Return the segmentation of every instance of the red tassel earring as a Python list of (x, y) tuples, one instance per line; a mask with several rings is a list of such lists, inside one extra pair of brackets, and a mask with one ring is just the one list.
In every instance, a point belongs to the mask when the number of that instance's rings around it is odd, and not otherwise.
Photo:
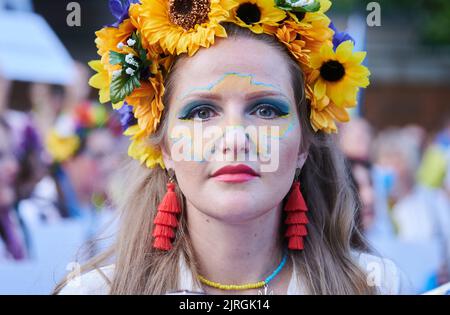
[(306, 213), (308, 210), (306, 203), (300, 190), (300, 184), (298, 178), (300, 173), (300, 169), (297, 169), (296, 172), (295, 180), (293, 184), (286, 203), (283, 210), (287, 212), (287, 216), (285, 222), (287, 229), (285, 235), (288, 239), (288, 248), (292, 250), (303, 250), (304, 248), (303, 239), (307, 234), (306, 224), (308, 224), (308, 219)]
[(159, 205), (157, 214), (154, 220), (154, 227), (152, 235), (154, 239), (153, 247), (162, 250), (167, 251), (172, 248), (172, 241), (175, 237), (175, 229), (178, 225), (177, 216), (181, 211), (175, 191), (175, 183), (173, 170), (169, 169), (169, 181), (167, 184), (167, 191)]

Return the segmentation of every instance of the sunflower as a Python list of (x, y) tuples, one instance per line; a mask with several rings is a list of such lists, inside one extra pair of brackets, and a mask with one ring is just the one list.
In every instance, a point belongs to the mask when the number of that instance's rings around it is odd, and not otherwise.
[(325, 94), (322, 99), (318, 99), (309, 85), (306, 85), (306, 97), (310, 100), (311, 108), (310, 120), (312, 126), (315, 131), (321, 130), (327, 133), (336, 133), (337, 131), (336, 121), (341, 122), (348, 122), (350, 118), (348, 113), (346, 109), (336, 106)]
[(359, 88), (366, 88), (369, 84), (369, 70), (361, 64), (367, 54), (364, 52), (353, 52), (354, 46), (351, 41), (345, 41), (339, 45), (334, 52), (331, 46), (326, 45), (322, 46), (320, 52), (311, 55), (310, 63), (312, 71), (308, 76), (308, 82), (313, 84), (314, 95), (320, 100), (326, 96), (336, 105), (342, 108), (355, 106), (357, 95)]
[[(164, 163), (162, 158), (162, 154), (160, 150), (152, 145), (145, 139), (134, 139), (130, 144), (128, 150), (128, 155), (133, 158), (137, 160), (142, 164), (144, 164), (149, 168), (153, 168), (159, 165), (163, 169), (165, 169)], [(134, 126), (129, 128), (125, 133), (125, 135), (129, 135), (133, 133)]]
[(142, 83), (141, 87), (134, 90), (132, 94), (125, 99), (126, 103), (133, 108), (134, 115), (138, 122), (139, 131), (134, 134), (135, 137), (148, 136), (156, 130), (161, 118), (164, 107), (162, 100), (162, 97), (164, 93), (164, 87), (162, 79), (162, 74), (158, 73), (155, 77), (151, 78), (148, 82)]
[(301, 39), (297, 30), (286, 24), (276, 28), (276, 31), (274, 35), (278, 38), (278, 40), (286, 46), (290, 52), (300, 63), (305, 64), (309, 64), (309, 50), (305, 49), (306, 43), (305, 41)]
[(137, 9), (133, 8), (132, 14), (140, 16), (142, 29), (141, 30), (143, 35), (150, 44), (154, 44), (158, 43), (164, 51), (174, 55), (178, 55), (182, 53), (187, 53), (191, 56), (201, 47), (209, 48), (214, 42), (216, 37), (226, 37), (226, 31), (219, 23), (226, 20), (229, 15), (228, 11), (237, 4), (232, 0), (143, 0), (141, 4)]
[(304, 22), (306, 21), (323, 17), (328, 10), (329, 10), (332, 5), (331, 1), (329, 0), (321, 0), (319, 1), (320, 5), (320, 9), (314, 12), (298, 12), (288, 11), (288, 15), (297, 23), (302, 21)]
[(91, 68), (97, 72), (95, 75), (91, 77), (89, 81), (89, 85), (99, 90), (99, 99), (100, 103), (105, 103), (110, 101), (110, 76), (108, 71), (100, 60), (94, 60), (87, 63)]
[(126, 19), (120, 24), (118, 28), (112, 27), (106, 27), (96, 32), (96, 37), (95, 42), (98, 50), (97, 53), (102, 57), (101, 60), (104, 65), (107, 66), (109, 65), (109, 52), (111, 51), (120, 52), (119, 43), (125, 43), (135, 29), (135, 27), (130, 19)]
[(319, 52), (322, 46), (324, 45), (332, 46), (332, 41), (334, 32), (330, 27), (331, 21), (325, 13), (328, 11), (331, 6), (331, 2), (328, 0), (320, 0), (320, 9), (316, 12), (312, 12), (298, 13), (288, 12), (289, 18), (285, 23), (290, 27), (297, 30), (305, 42), (305, 49), (311, 50), (313, 52)]
[(154, 77), (151, 77), (149, 81), (142, 84), (140, 88), (135, 89), (132, 94), (125, 99), (126, 105), (132, 108), (133, 117), (138, 121), (132, 126), (128, 127), (124, 134), (132, 139), (128, 151), (129, 156), (138, 160), (146, 165), (147, 167), (152, 168), (158, 165), (164, 169), (164, 165), (160, 151), (149, 143), (148, 138), (157, 128), (160, 121), (164, 106), (162, 101), (162, 97), (164, 93), (164, 87), (162, 81), (162, 75), (159, 71)]
[(231, 10), (231, 14), (230, 21), (242, 27), (248, 28), (255, 33), (259, 34), (265, 32), (264, 27), (278, 26), (280, 21), (286, 17), (286, 12), (276, 7), (273, 0), (237, 0), (238, 5)]

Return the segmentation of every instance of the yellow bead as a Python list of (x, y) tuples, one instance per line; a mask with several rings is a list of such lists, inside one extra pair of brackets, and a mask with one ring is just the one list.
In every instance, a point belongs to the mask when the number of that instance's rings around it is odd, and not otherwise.
[(262, 281), (256, 283), (252, 283), (240, 285), (227, 285), (214, 282), (207, 279), (202, 276), (199, 275), (198, 277), (200, 281), (204, 284), (208, 285), (208, 286), (223, 290), (243, 290), (260, 288), (264, 286), (266, 282)]

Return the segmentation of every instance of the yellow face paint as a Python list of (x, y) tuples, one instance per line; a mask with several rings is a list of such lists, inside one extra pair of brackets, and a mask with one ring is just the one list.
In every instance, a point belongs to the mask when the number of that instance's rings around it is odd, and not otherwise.
[[(193, 88), (175, 99), (180, 103), (185, 99), (191, 99), (193, 100), (183, 107), (177, 115), (178, 119), (173, 119), (169, 123), (169, 130), (178, 125), (180, 120), (187, 123), (183, 126), (190, 128), (176, 134), (171, 133), (171, 140), (175, 143), (184, 143), (191, 150), (193, 159), (197, 161), (203, 161), (205, 157), (205, 152), (210, 152), (195, 144), (208, 142), (205, 137), (199, 136), (198, 130), (195, 132), (196, 125), (202, 125), (201, 120), (193, 118), (191, 114), (195, 109), (211, 102), (212, 96), (220, 102), (229, 98), (246, 99), (246, 103), (265, 104), (279, 109), (276, 119), (258, 118), (253, 118), (245, 127), (241, 125), (226, 125), (226, 127), (221, 129), (221, 133), (213, 135), (218, 139), (225, 136), (225, 133), (237, 128), (251, 129), (246, 133), (257, 154), (263, 152), (267, 152), (267, 144), (273, 141), (279, 141), (288, 135), (290, 131), (294, 129), (296, 116), (293, 114), (294, 108), (292, 108), (290, 99), (275, 85), (259, 82), (254, 79), (254, 75), (235, 72), (228, 72), (214, 82), (205, 86)], [(255, 100), (247, 100), (248, 95), (262, 96), (250, 98)], [(205, 125), (211, 127), (205, 119)], [(258, 131), (253, 132), (252, 128)], [(266, 94), (270, 96), (263, 96)]]

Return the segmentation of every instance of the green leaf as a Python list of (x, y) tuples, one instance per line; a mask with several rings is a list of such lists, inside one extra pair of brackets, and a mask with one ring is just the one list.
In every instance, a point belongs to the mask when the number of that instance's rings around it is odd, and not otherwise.
[(132, 35), (132, 39), (136, 41), (135, 47), (137, 51), (142, 62), (143, 68), (147, 67), (152, 62), (147, 60), (147, 53), (146, 49), (143, 48), (141, 38), (139, 34), (137, 33), (133, 33)]
[(122, 64), (125, 63), (125, 57), (126, 55), (113, 51), (110, 51), (109, 56), (109, 63), (112, 65)]
[(300, 7), (295, 7), (290, 3), (285, 0), (276, 0), (275, 3), (278, 8), (286, 11), (299, 12), (297, 13), (313, 12), (317, 12), (320, 8), (320, 1), (318, 0), (313, 0), (315, 1), (311, 4)]
[[(313, 3), (302, 8), (306, 12), (315, 12), (319, 11), (321, 6), (319, 1), (317, 0)], [(301, 12), (303, 11), (298, 11)]]
[(111, 102), (114, 104), (118, 103), (122, 101), (133, 92), (134, 89), (140, 87), (141, 85), (139, 81), (139, 77), (137, 75), (131, 76), (124, 74), (117, 77), (112, 80), (110, 88)]

